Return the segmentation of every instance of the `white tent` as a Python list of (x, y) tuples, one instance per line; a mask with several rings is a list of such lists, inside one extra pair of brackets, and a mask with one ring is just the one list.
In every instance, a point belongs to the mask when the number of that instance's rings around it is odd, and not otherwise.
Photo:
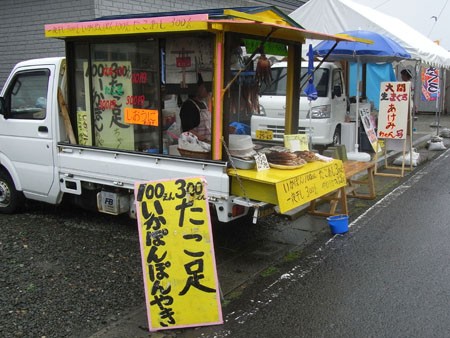
[(412, 58), (436, 67), (441, 67), (450, 68), (450, 53), (442, 47), (436, 44), (431, 40), (402, 21), (396, 18), (352, 1), (348, 0), (311, 0), (288, 15), (302, 26), (307, 29), (333, 34), (340, 33), (346, 31), (361, 29), (376, 32), (388, 36), (407, 50), (411, 54)]

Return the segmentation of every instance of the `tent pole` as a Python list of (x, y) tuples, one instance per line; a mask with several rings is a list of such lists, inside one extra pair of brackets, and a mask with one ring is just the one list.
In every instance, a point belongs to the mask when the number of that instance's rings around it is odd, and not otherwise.
[(359, 80), (360, 74), (360, 59), (361, 58), (357, 57), (357, 70), (356, 74), (357, 82), (356, 80), (357, 85), (356, 94), (356, 102), (355, 123), (355, 131), (356, 129), (355, 136), (355, 153), (358, 153), (359, 151), (358, 136), (359, 138), (358, 132), (359, 134), (359, 100), (360, 96), (359, 92), (360, 86), (360, 78)]

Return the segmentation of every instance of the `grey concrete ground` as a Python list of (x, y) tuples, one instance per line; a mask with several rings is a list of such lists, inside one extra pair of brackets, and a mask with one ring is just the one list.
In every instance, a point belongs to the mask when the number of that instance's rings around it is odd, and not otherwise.
[[(303, 207), (288, 215), (269, 217), (267, 221), (262, 221), (255, 225), (250, 222), (222, 225), (214, 229), (215, 247), (219, 281), (222, 293), (225, 298), (223, 305), (226, 312), (226, 303), (239, 296), (247, 281), (268, 270), (277, 262), (283, 259), (296, 259), (296, 254), (314, 241), (325, 240), (331, 236), (328, 223), (325, 217), (312, 216), (306, 213)], [(450, 115), (443, 115), (438, 118), (434, 113), (418, 114), (418, 119), (414, 121), (413, 146), (420, 154), (420, 165), (424, 165), (430, 160), (442, 152), (427, 149), (426, 145), (429, 140), (443, 130), (450, 127)], [(173, 337), (179, 335), (172, 331), (152, 333), (146, 332), (147, 324), (145, 304), (141, 308), (137, 309), (112, 325), (94, 334), (91, 338), (148, 337)], [(375, 176), (377, 200), (348, 199), (350, 220), (355, 218), (362, 213), (382, 196), (391, 191), (400, 184), (403, 178)], [(392, 151), (388, 153), (388, 163), (401, 154)], [(379, 171), (383, 172), (384, 157), (379, 157)], [(444, 143), (449, 146), (450, 140), (444, 138)], [(405, 177), (410, 173), (406, 170)]]

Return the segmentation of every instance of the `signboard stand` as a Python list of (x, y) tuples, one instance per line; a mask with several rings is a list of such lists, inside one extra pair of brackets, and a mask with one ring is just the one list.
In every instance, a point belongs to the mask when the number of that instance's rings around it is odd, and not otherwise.
[(135, 196), (138, 219), (139, 234), (149, 330), (154, 331), (186, 327), (221, 324), (223, 323), (220, 300), (223, 296), (218, 281), (215, 260), (208, 201), (206, 193), (206, 180), (201, 177), (135, 183)]
[[(384, 168), (392, 170), (400, 170), (401, 172), (400, 174), (390, 173), (381, 173), (377, 171), (377, 166), (375, 166), (375, 170), (374, 174), (380, 176), (399, 177), (403, 177), (405, 170), (413, 170), (412, 162), (413, 164), (412, 155), (412, 150), (411, 143), (407, 139), (399, 141), (402, 149), (402, 162), (401, 166), (397, 166), (389, 165), (387, 161), (388, 157), (387, 154), (388, 150), (392, 150), (386, 144), (386, 139), (381, 148), (382, 155), (384, 158)], [(410, 166), (406, 168), (405, 161), (408, 153), (410, 157)], [(376, 152), (375, 157), (375, 162), (378, 162), (378, 157), (380, 152)], [(410, 151), (407, 153), (407, 149)], [(409, 147), (407, 146), (409, 142)]]
[[(412, 151), (412, 132), (411, 99), (410, 82), (382, 82), (380, 93), (380, 112), (378, 122), (378, 139), (383, 139), (383, 142), (379, 142), (384, 158), (384, 168), (394, 170), (400, 170), (400, 174), (396, 173), (379, 173), (376, 165), (374, 174), (380, 176), (399, 177), (403, 177), (405, 170), (413, 170)], [(388, 150), (402, 150), (401, 166), (392, 166), (387, 163), (387, 154)], [(409, 168), (406, 168), (405, 162), (407, 149), (409, 150), (410, 162)], [(377, 162), (379, 152), (375, 151), (375, 162)]]

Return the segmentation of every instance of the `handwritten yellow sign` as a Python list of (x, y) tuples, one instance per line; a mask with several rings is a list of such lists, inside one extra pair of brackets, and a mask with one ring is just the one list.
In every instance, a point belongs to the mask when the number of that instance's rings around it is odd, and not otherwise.
[(53, 24), (49, 24), (45, 25), (45, 37), (52, 37), (61, 38), (65, 37), (86, 36), (120, 35), (127, 34), (143, 34), (163, 32), (183, 31), (204, 30), (208, 28), (208, 14), (197, 14), (195, 15), (187, 15), (160, 17), (110, 20), (93, 21)]
[(78, 143), (81, 145), (92, 145), (92, 126), (91, 122), (89, 118), (90, 115), (85, 111), (77, 111), (77, 121), (78, 139)]
[(334, 161), (318, 169), (309, 171), (276, 184), (276, 188), (279, 204), (280, 212), (283, 213), (310, 201), (318, 198), (341, 187), (346, 185), (346, 179), (342, 161)]
[(271, 130), (256, 130), (256, 139), (263, 140), (273, 140), (273, 131)]
[(201, 178), (188, 178), (135, 184), (135, 198), (137, 203), (138, 221), (148, 320), (150, 331), (171, 328), (219, 324), (223, 323), (221, 310), (209, 211), (205, 187), (207, 183)]
[(129, 108), (125, 108), (124, 115), (124, 121), (129, 124), (137, 124), (153, 126), (159, 126), (159, 115), (158, 110), (150, 109)]
[(308, 137), (308, 135), (304, 134), (291, 134), (287, 135), (284, 135), (284, 146), (292, 151), (305, 151), (309, 150)]

